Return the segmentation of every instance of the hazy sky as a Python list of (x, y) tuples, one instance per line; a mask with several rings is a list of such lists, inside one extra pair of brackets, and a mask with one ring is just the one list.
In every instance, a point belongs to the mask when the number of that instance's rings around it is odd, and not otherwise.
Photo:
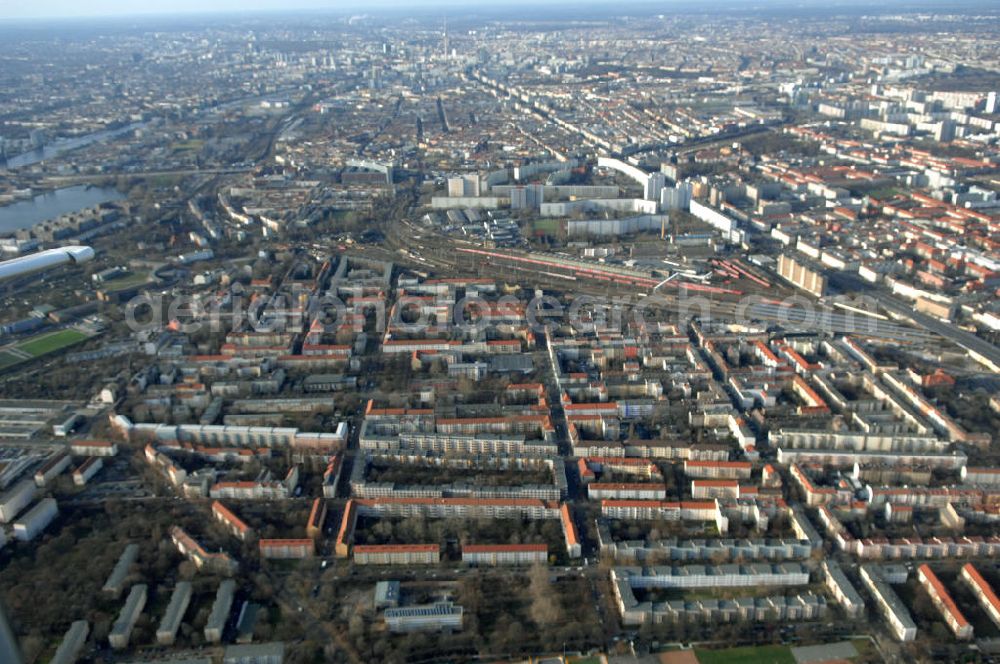
[[(398, 6), (407, 4), (406, 0), (366, 0), (362, 2), (354, 0), (48, 0), (0, 0), (0, 19), (96, 16), (122, 16), (146, 14), (176, 14), (200, 12), (214, 12), (255, 11), (289, 9), (327, 9), (363, 13), (366, 7), (381, 6)], [(434, 4), (454, 4), (456, 0), (435, 0)]]
[(497, 6), (480, 0), (346, 0), (0, 0), (0, 19), (113, 16), (125, 16), (147, 14), (180, 14), (204, 12), (252, 12), (272, 10), (329, 10), (361, 14), (368, 10), (412, 6), (470, 7), (479, 4)]
[[(513, 14), (525, 7), (578, 6), (584, 4), (593, 7), (626, 8), (630, 5), (642, 6), (647, 9), (657, 6), (667, 9), (678, 6), (695, 7), (704, 10), (716, 6), (738, 7), (745, 10), (754, 8), (795, 7), (876, 6), (868, 0), (625, 0), (499, 0), (0, 0), (0, 19), (121, 16), (205, 13), (253, 12), (281, 10), (327, 10), (359, 14), (391, 8), (439, 8), (459, 12), (464, 9), (488, 9), (492, 14), (510, 8)], [(973, 5), (989, 6), (996, 0), (882, 0), (876, 5), (883, 9), (894, 7), (911, 10), (930, 6)]]

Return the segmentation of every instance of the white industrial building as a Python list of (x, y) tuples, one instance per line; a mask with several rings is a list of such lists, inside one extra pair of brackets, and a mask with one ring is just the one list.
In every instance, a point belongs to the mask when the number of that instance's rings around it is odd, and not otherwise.
[(31, 480), (25, 479), (3, 494), (0, 498), (0, 522), (7, 523), (11, 521), (34, 499), (37, 489), (35, 483)]
[(71, 464), (71, 459), (69, 455), (65, 453), (57, 453), (49, 458), (36, 472), (34, 477), (36, 485), (40, 487), (44, 487), (53, 479), (62, 473)]
[(30, 541), (43, 531), (55, 518), (59, 514), (56, 500), (52, 498), (45, 498), (37, 504), (13, 525), (15, 538), (21, 541)]
[(75, 485), (79, 486), (83, 486), (103, 468), (103, 460), (99, 457), (88, 457), (83, 463), (72, 472), (71, 476)]

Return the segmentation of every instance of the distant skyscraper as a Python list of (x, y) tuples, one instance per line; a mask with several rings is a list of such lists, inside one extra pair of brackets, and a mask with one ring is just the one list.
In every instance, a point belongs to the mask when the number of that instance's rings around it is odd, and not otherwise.
[(658, 201), (660, 198), (660, 194), (665, 184), (665, 175), (661, 173), (651, 173), (648, 177), (644, 187), (644, 196), (645, 200), (654, 201)]
[(985, 108), (985, 113), (994, 114), (1000, 111), (1000, 100), (998, 100), (998, 91), (993, 91), (988, 93)]
[(687, 211), (690, 207), (693, 187), (689, 182), (678, 183), (674, 188), (665, 187), (661, 190), (661, 207), (665, 210), (673, 210), (678, 209)]

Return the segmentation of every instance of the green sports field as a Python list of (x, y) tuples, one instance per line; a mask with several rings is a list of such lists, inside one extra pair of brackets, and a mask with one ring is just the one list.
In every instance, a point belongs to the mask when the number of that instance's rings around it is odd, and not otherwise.
[(775, 646), (740, 647), (718, 650), (696, 649), (695, 653), (700, 664), (795, 664), (796, 660), (787, 646), (773, 645)]
[(560, 221), (556, 219), (541, 219), (533, 222), (533, 227), (536, 232), (551, 234), (554, 234), (558, 232), (560, 227)]
[(0, 351), (0, 370), (1, 370), (19, 363), (23, 360), (15, 355), (6, 351)]
[(67, 329), (48, 333), (31, 338), (17, 345), (17, 349), (22, 351), (36, 358), (62, 349), (71, 346), (87, 339), (87, 335), (73, 329)]
[(110, 280), (102, 284), (102, 290), (109, 292), (114, 292), (134, 288), (145, 285), (149, 280), (149, 272), (137, 272), (132, 274), (115, 279)]

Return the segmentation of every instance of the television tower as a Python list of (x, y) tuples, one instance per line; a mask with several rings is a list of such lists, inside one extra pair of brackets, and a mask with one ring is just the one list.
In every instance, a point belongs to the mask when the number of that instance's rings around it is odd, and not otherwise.
[(444, 20), (443, 43), (444, 58), (447, 59), (449, 58), (449, 42), (448, 35), (447, 18), (445, 15)]

